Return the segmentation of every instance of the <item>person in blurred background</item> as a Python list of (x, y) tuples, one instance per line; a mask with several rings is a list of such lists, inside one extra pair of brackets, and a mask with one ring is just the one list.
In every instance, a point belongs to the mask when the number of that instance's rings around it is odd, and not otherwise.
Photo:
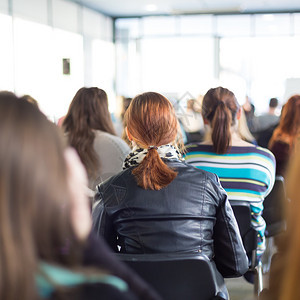
[(187, 104), (186, 110), (180, 117), (180, 121), (182, 125), (187, 136), (187, 142), (185, 143), (194, 142), (199, 142), (203, 140), (204, 132), (204, 128), (203, 119), (201, 113), (201, 104), (195, 99), (188, 99)]
[(93, 191), (96, 185), (122, 170), (122, 165), (125, 158), (130, 151), (129, 147), (121, 138), (116, 136), (110, 114), (108, 108), (108, 99), (105, 91), (96, 87), (87, 88), (83, 87), (77, 91), (71, 103), (67, 114), (63, 122), (63, 129), (67, 136), (71, 146), (75, 148), (88, 173), (89, 182), (89, 186)]
[(8, 92), (0, 92), (0, 189), (0, 299), (10, 300), (61, 299), (91, 300), (102, 299), (129, 299), (160, 299), (135, 273), (128, 269), (109, 252), (103, 241), (93, 238), (91, 231), (90, 205), (86, 195), (87, 187), (87, 178), (85, 170), (74, 150), (70, 148), (65, 148), (63, 139), (57, 127), (52, 123), (33, 105)]
[(268, 148), (272, 151), (275, 156), (276, 160), (276, 174), (284, 177), (287, 165), (289, 158), (293, 153), (295, 149), (295, 143), (300, 135), (300, 95), (294, 95), (289, 98), (283, 108), (279, 124), (274, 131), (272, 136), (269, 142)]
[(174, 108), (170, 101), (161, 94), (153, 92), (148, 92), (137, 96), (133, 99), (125, 114), (126, 131), (129, 139), (133, 145), (132, 151), (126, 158), (123, 165), (124, 170), (98, 186), (93, 209), (93, 228), (98, 235), (104, 237), (114, 251), (124, 253), (138, 254), (147, 253), (202, 253), (215, 262), (220, 273), (226, 277), (237, 277), (245, 273), (248, 268), (248, 260), (242, 242), (234, 215), (224, 190), (221, 186), (216, 175), (194, 168), (183, 161), (177, 145), (177, 138), (179, 127)]
[(208, 133), (205, 140), (201, 143), (195, 143), (187, 145), (185, 157), (187, 163), (204, 170), (217, 174), (223, 187), (228, 195), (229, 201), (249, 201), (252, 213), (252, 226), (257, 231), (259, 239), (257, 253), (259, 259), (265, 250), (265, 231), (266, 225), (262, 215), (264, 199), (272, 189), (275, 179), (275, 159), (273, 155), (270, 151), (243, 140), (238, 130), (238, 121), (241, 116), (241, 110), (237, 100), (233, 92), (223, 87), (209, 89), (205, 95), (202, 104), (202, 114), (204, 121), (208, 129)]
[(244, 110), (247, 122), (248, 127), (251, 133), (255, 132), (256, 128), (256, 120), (255, 111), (255, 107), (251, 100), (249, 96), (246, 96), (245, 101), (245, 102), (242, 106)]
[(269, 128), (279, 123), (279, 117), (280, 116), (276, 115), (276, 110), (278, 106), (279, 103), (277, 98), (271, 98), (269, 101), (269, 107), (268, 112), (261, 115), (257, 117), (257, 126), (256, 131), (261, 131)]
[(277, 253), (273, 256), (271, 266), (269, 277), (269, 283), (268, 288), (261, 293), (259, 299), (262, 300), (289, 300), (300, 299), (300, 287), (299, 283), (300, 273), (300, 220), (299, 216), (300, 206), (299, 180), (300, 176), (300, 139), (294, 142), (295, 151), (289, 156), (286, 172), (286, 190), (289, 201), (288, 205), (283, 206), (286, 219), (286, 231), (278, 237), (277, 248)]

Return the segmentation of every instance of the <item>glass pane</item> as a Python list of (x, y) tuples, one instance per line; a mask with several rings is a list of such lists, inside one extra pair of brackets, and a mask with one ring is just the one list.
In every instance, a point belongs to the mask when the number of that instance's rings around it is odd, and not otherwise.
[(180, 34), (185, 35), (195, 34), (199, 34), (212, 35), (213, 33), (213, 16), (209, 15), (197, 15), (193, 16), (180, 16)]
[(264, 35), (265, 36), (271, 35), (275, 36), (286, 35), (290, 35), (291, 31), (291, 24), (290, 15), (288, 14), (265, 14), (261, 15), (255, 15), (255, 35), (260, 36)]
[(160, 39), (146, 39), (142, 41), (142, 62), (141, 66), (142, 74), (142, 90), (146, 91), (149, 90), (159, 91), (163, 93), (168, 93), (181, 95), (187, 92), (195, 96), (206, 91), (211, 84), (213, 77), (214, 64), (213, 62), (214, 56), (213, 39), (207, 38), (162, 38)]
[(249, 15), (232, 15), (230, 16), (218, 16), (217, 19), (217, 32), (218, 36), (224, 37), (231, 36), (250, 36), (251, 34), (251, 16)]
[(135, 19), (117, 19), (115, 23), (116, 29), (116, 39), (119, 40), (125, 40), (129, 38), (136, 38), (140, 36), (140, 19)]
[(266, 111), (269, 99), (277, 96), (282, 103), (287, 100), (285, 99), (286, 91), (286, 79), (293, 77), (300, 77), (300, 71), (299, 67), (300, 60), (299, 56), (300, 46), (300, 37), (254, 37), (241, 39), (233, 38), (225, 38), (221, 40), (220, 47), (221, 79), (226, 82), (230, 82), (237, 77), (244, 81), (246, 85), (246, 91), (255, 104), (257, 114)]
[(300, 35), (300, 13), (296, 14), (293, 14), (294, 22), (294, 34), (296, 35)]
[(143, 30), (142, 34), (145, 36), (169, 35), (173, 35), (176, 34), (176, 24), (177, 18), (175, 17), (146, 17), (142, 19), (142, 30)]

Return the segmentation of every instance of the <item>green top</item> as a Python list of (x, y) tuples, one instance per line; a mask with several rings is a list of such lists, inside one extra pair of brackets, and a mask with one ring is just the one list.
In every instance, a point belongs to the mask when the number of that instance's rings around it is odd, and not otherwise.
[(40, 262), (39, 266), (40, 272), (36, 276), (35, 280), (39, 295), (43, 298), (48, 298), (54, 291), (56, 286), (71, 287), (83, 284), (96, 283), (101, 283), (108, 284), (113, 286), (121, 291), (126, 291), (128, 288), (127, 284), (119, 278), (114, 276), (105, 274), (97, 275), (86, 275), (82, 273), (77, 273), (62, 267), (55, 266), (44, 262)]

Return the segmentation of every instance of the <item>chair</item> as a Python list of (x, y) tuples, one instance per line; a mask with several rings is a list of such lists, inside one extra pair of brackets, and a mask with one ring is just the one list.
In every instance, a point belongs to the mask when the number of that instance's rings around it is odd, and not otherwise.
[(250, 203), (245, 201), (231, 201), (231, 206), (238, 224), (243, 243), (244, 247), (249, 258), (249, 271), (253, 271), (255, 275), (254, 276), (254, 291), (257, 297), (263, 288), (262, 265), (261, 261), (257, 261), (256, 256), (258, 241), (257, 236), (257, 232), (253, 228), (251, 224), (251, 212)]
[(264, 208), (262, 216), (266, 222), (266, 230), (265, 235), (267, 238), (272, 237), (280, 233), (284, 230), (285, 226), (285, 222), (283, 212), (286, 199), (285, 184), (283, 176), (276, 176), (274, 185), (272, 190), (269, 194), (264, 201)]
[(197, 253), (193, 254), (184, 254), (173, 253), (171, 254), (117, 254), (119, 258), (133, 269), (161, 295), (164, 300), (181, 300), (185, 299), (192, 300), (225, 300), (229, 299), (228, 293), (223, 278), (216, 268), (214, 263), (210, 261), (207, 257)]

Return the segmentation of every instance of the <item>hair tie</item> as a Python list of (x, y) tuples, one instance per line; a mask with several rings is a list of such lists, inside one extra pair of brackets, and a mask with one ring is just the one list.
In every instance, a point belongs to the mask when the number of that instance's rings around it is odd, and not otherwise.
[(149, 145), (148, 150), (156, 149), (157, 151), (158, 147), (154, 146), (150, 146)]

